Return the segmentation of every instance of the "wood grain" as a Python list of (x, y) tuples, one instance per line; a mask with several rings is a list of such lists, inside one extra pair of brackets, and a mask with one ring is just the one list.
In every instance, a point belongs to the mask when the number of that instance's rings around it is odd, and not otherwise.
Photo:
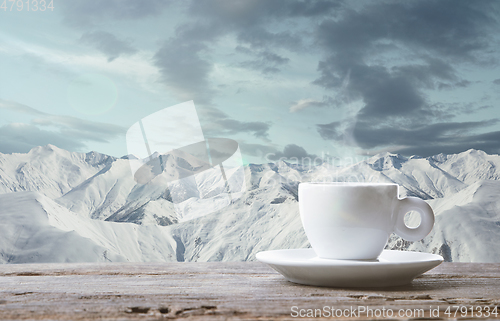
[(445, 263), (417, 278), (409, 286), (380, 289), (335, 289), (299, 285), (288, 282), (282, 276), (263, 264), (256, 262), (218, 262), (214, 263), (139, 263), (117, 264), (42, 264), (8, 265), (0, 266), (0, 319), (69, 320), (155, 320), (170, 319), (213, 320), (298, 319), (291, 317), (292, 306), (302, 309), (321, 309), (325, 306), (337, 309), (364, 306), (372, 308), (411, 309), (424, 309), (428, 315), (430, 308), (440, 307), (440, 318), (447, 318), (443, 311), (455, 305), (470, 306), (500, 306), (500, 263)]

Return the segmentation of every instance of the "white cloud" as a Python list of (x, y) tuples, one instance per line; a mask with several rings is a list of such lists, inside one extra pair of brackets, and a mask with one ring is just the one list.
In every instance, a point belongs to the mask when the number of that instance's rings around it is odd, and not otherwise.
[(52, 70), (57, 69), (63, 73), (73, 75), (75, 78), (78, 74), (92, 70), (97, 70), (101, 73), (117, 76), (139, 84), (140, 87), (150, 92), (160, 92), (163, 88), (157, 83), (160, 75), (157, 67), (150, 62), (153, 52), (141, 51), (132, 56), (120, 56), (109, 63), (109, 57), (103, 53), (88, 53), (87, 49), (75, 43), (73, 51), (63, 50), (41, 46), (16, 40), (8, 40), (2, 51), (13, 57), (25, 56), (32, 60), (36, 60), (36, 65), (44, 64), (50, 66)]
[(125, 134), (125, 128), (116, 125), (85, 120), (71, 116), (57, 115), (42, 112), (38, 110), (25, 105), (0, 99), (0, 110), (4, 109), (19, 113), (27, 114), (35, 117), (30, 124), (22, 123), (12, 123), (4, 125), (0, 127), (0, 151), (5, 153), (18, 152), (27, 152), (32, 148), (40, 145), (53, 144), (61, 148), (73, 151), (84, 148), (88, 142), (97, 142), (106, 143), (115, 138)]
[(290, 107), (289, 112), (294, 113), (307, 108), (312, 107), (321, 107), (325, 106), (325, 102), (313, 99), (301, 99), (296, 102)]

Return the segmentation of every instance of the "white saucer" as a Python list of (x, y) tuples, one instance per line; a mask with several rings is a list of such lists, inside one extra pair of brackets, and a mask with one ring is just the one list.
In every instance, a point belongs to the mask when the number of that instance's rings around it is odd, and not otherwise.
[(291, 282), (308, 285), (338, 287), (385, 287), (409, 284), (416, 277), (440, 264), (444, 259), (439, 255), (426, 253), (403, 251), (384, 250), (377, 260), (342, 260), (324, 259), (317, 257), (313, 249), (297, 249), (266, 251), (257, 253), (256, 259), (269, 265)]

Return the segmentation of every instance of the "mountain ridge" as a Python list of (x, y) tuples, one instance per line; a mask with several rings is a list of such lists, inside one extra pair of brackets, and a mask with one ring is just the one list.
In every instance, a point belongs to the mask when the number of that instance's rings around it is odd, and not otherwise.
[[(258, 251), (283, 248), (298, 248), (310, 246), (299, 221), (297, 188), (300, 181), (356, 181), (397, 183), (400, 187), (400, 197), (417, 196), (427, 201), (435, 209), (436, 225), (430, 235), (420, 242), (409, 243), (392, 234), (386, 248), (437, 253), (452, 261), (500, 262), (500, 250), (495, 249), (500, 242), (500, 202), (496, 199), (500, 191), (500, 156), (473, 149), (457, 154), (440, 154), (424, 158), (416, 156), (406, 157), (398, 154), (382, 153), (343, 167), (326, 164), (312, 166), (289, 163), (283, 160), (276, 163), (250, 164), (241, 169), (247, 183), (245, 192), (206, 216), (212, 198), (225, 190), (224, 182), (209, 170), (198, 173), (187, 181), (187, 185), (174, 185), (169, 190), (160, 176), (148, 185), (137, 184), (132, 174), (130, 162), (144, 162), (133, 158), (117, 158), (95, 152), (85, 153), (70, 152), (50, 145), (36, 148), (25, 154), (0, 154), (0, 213), (10, 230), (18, 230), (31, 224), (27, 215), (32, 214), (40, 224), (30, 227), (34, 230), (46, 231), (44, 235), (61, 234), (83, 247), (86, 260), (95, 261), (104, 260), (102, 253), (106, 251), (107, 260), (213, 261), (254, 260)], [(59, 244), (57, 239), (48, 236), (36, 256), (11, 242), (15, 235), (8, 234), (0, 240), (0, 254), (5, 262), (32, 262), (49, 260), (49, 250)], [(39, 220), (41, 211), (46, 211), (66, 226)], [(175, 213), (179, 205), (191, 220), (180, 222)], [(67, 252), (67, 257), (57, 256), (52, 259), (77, 262), (77, 258)], [(189, 169), (189, 159), (171, 164)], [(235, 179), (237, 171), (227, 171), (228, 179)], [(133, 251), (129, 252), (116, 242), (128, 244)], [(16, 220), (13, 211), (24, 218), (23, 224)], [(124, 237), (128, 232), (134, 236), (131, 241)], [(47, 224), (51, 226), (51, 234), (44, 228)], [(24, 199), (27, 205), (17, 204)], [(33, 203), (32, 198), (43, 201)]]

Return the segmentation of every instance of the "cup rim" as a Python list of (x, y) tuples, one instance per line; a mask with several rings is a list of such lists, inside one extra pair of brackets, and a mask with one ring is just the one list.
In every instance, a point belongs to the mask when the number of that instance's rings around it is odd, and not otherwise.
[(330, 186), (350, 186), (354, 187), (358, 186), (362, 187), (377, 186), (399, 186), (398, 184), (394, 183), (390, 183), (370, 182), (302, 182), (298, 185), (309, 185)]

